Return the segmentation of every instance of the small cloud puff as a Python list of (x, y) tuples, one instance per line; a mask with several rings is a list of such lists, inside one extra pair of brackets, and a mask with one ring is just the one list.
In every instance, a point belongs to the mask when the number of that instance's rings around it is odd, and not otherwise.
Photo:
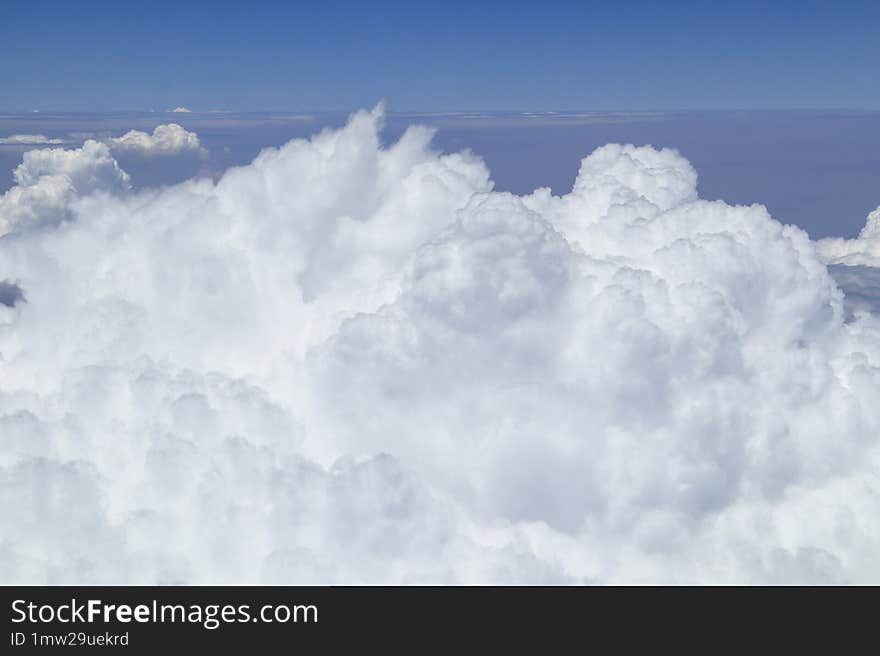
[(176, 154), (186, 151), (200, 151), (200, 145), (198, 134), (186, 130), (178, 124), (172, 123), (157, 126), (151, 134), (137, 130), (132, 130), (120, 137), (109, 139), (107, 143), (115, 150), (123, 152), (137, 153), (147, 155)]
[(185, 107), (177, 107), (173, 109), (170, 111), (173, 113), (191, 113), (191, 110)]

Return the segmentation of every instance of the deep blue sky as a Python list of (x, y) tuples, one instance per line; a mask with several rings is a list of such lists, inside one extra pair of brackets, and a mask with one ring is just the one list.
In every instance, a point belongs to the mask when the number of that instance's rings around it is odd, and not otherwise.
[(0, 14), (0, 110), (59, 110), (164, 109), (181, 105), (197, 110), (291, 110), (352, 109), (386, 98), (394, 110), (710, 109), (820, 107), (880, 108), (880, 2), (846, 1), (625, 2), (365, 2), (145, 2), (2, 0)]

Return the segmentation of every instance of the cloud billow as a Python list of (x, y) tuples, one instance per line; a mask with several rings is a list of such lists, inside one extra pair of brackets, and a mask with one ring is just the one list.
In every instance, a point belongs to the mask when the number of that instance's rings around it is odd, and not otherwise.
[(832, 264), (855, 266), (863, 266), (880, 267), (880, 206), (869, 215), (866, 224), (856, 239), (827, 238), (818, 241), (818, 250), (825, 260)]
[(827, 582), (880, 580), (877, 469), (880, 462), (880, 319), (870, 311), (846, 312), (843, 294), (804, 231), (775, 222), (762, 206), (735, 206), (698, 199), (696, 171), (676, 151), (609, 144), (584, 159), (572, 192), (560, 197), (543, 188), (525, 196), (494, 192), (485, 164), (471, 153), (440, 154), (431, 149), (431, 131), (416, 126), (385, 148), (381, 109), (354, 114), (345, 127), (264, 151), (249, 165), (231, 169), (218, 180), (196, 179), (158, 190), (133, 191), (104, 143), (76, 150), (28, 152), (0, 209), (0, 277), (27, 291), (27, 303), (0, 304), (0, 481), (1, 570), (6, 582), (631, 582), (636, 581)]
[(59, 148), (32, 150), (24, 153), (22, 163), (13, 172), (15, 185), (0, 197), (0, 234), (48, 225), (55, 225), (73, 216), (76, 199), (92, 194), (120, 193), (130, 189), (129, 176), (121, 169), (105, 144), (89, 140), (81, 148), (67, 150)]
[(158, 126), (153, 130), (152, 134), (137, 130), (132, 130), (119, 137), (109, 139), (107, 143), (115, 151), (141, 154), (146, 155), (160, 155), (177, 154), (183, 152), (200, 150), (200, 142), (197, 134), (186, 130), (178, 124), (171, 123)]

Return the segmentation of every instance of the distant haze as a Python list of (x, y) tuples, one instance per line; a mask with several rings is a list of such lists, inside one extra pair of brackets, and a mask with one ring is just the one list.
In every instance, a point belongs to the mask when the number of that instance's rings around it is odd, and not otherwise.
[[(489, 113), (395, 114), (388, 116), (384, 136), (390, 142), (409, 124), (418, 123), (437, 128), (434, 146), (448, 152), (469, 148), (488, 163), (497, 189), (523, 193), (547, 185), (558, 195), (570, 190), (580, 159), (608, 141), (677, 148), (698, 169), (700, 196), (739, 204), (764, 203), (776, 219), (805, 228), (813, 238), (856, 235), (868, 212), (880, 204), (880, 111), (778, 111), (678, 112), (674, 113), (564, 112), (525, 115)], [(130, 114), (32, 114), (0, 116), (0, 137), (21, 134), (39, 134), (76, 146), (88, 135), (116, 138), (132, 129), (148, 130), (172, 121), (197, 132), (209, 157), (176, 158), (158, 167), (121, 152), (119, 159), (137, 187), (176, 182), (200, 173), (217, 175), (229, 166), (247, 164), (263, 147), (280, 145), (291, 138), (308, 136), (323, 126), (341, 126), (345, 113), (301, 114), (280, 113), (208, 114), (162, 112)], [(12, 185), (11, 171), (20, 161), (23, 151), (48, 145), (0, 144), (0, 192)]]

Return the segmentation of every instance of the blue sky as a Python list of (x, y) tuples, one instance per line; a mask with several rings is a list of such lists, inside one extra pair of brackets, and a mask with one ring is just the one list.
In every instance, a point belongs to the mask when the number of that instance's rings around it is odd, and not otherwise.
[[(486, 160), (497, 189), (522, 194), (546, 185), (559, 195), (570, 191), (582, 157), (608, 142), (643, 144), (677, 148), (698, 169), (700, 197), (742, 204), (763, 203), (780, 222), (798, 224), (814, 237), (855, 236), (864, 225), (866, 215), (878, 205), (877, 181), (880, 168), (880, 111), (818, 110), (713, 111), (531, 115), (497, 113), (444, 115), (391, 113), (382, 136), (390, 144), (412, 123), (436, 127), (434, 146), (447, 153), (470, 149)], [(196, 133), (211, 155), (205, 160), (194, 154), (158, 160), (116, 153), (122, 167), (131, 174), (136, 187), (174, 183), (201, 174), (219, 175), (230, 166), (248, 164), (263, 147), (278, 146), (295, 137), (308, 137), (323, 128), (343, 125), (345, 112), (315, 113), (310, 115), (275, 113), (172, 114), (166, 113), (30, 113), (0, 116), (0, 137), (15, 134), (41, 134), (64, 141), (68, 149), (81, 144), (85, 134), (101, 138), (121, 135), (132, 128), (151, 132), (157, 124), (173, 121)], [(38, 146), (0, 144), (0, 194), (13, 184), (11, 172), (20, 163), (23, 152)]]
[(150, 110), (184, 105), (196, 110), (285, 110), (352, 109), (385, 97), (395, 110), (711, 109), (817, 107), (880, 108), (880, 87), (878, 83), (880, 3), (872, 2), (517, 2), (258, 2), (43, 2), (4, 0), (0, 46), (1, 110)]

